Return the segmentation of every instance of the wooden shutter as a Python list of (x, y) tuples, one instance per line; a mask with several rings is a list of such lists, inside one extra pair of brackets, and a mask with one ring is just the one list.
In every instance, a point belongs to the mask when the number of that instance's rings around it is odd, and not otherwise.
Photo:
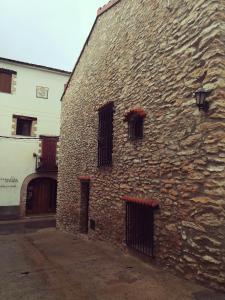
[(0, 72), (0, 92), (11, 93), (11, 86), (12, 78), (12, 74), (11, 74)]
[(52, 170), (56, 169), (56, 148), (57, 146), (58, 138), (50, 137), (44, 137), (42, 141), (42, 167), (47, 169)]

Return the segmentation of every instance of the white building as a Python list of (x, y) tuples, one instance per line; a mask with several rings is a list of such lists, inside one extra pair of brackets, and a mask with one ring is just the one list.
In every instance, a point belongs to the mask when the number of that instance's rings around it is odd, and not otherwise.
[(40, 214), (55, 211), (57, 167), (56, 149), (60, 128), (60, 112), (61, 104), (60, 99), (70, 75), (69, 72), (43, 66), (26, 63), (8, 59), (0, 58), (0, 219), (22, 217), (28, 214)]

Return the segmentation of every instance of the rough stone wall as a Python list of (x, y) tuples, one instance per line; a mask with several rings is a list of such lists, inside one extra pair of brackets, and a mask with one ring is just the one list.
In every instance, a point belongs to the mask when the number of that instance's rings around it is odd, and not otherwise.
[[(59, 228), (75, 232), (79, 229), (80, 197), (80, 181), (77, 176), (91, 176), (90, 191), (89, 218), (96, 220), (96, 231), (89, 230), (89, 237), (109, 240), (114, 243), (123, 244), (125, 237), (125, 206), (120, 197), (125, 196), (159, 200), (160, 207), (155, 213), (155, 252), (156, 260), (166, 266), (174, 268), (188, 278), (194, 278), (218, 288), (224, 289), (225, 283), (225, 115), (225, 73), (224, 58), (225, 54), (224, 1), (214, 0), (174, 0), (169, 2), (161, 0), (122, 0), (99, 17), (87, 45), (74, 73), (62, 102), (62, 119), (58, 195), (57, 222)], [(114, 119), (113, 164), (112, 168), (97, 168), (98, 108), (110, 101), (114, 102), (115, 108)], [(144, 138), (137, 141), (129, 140), (127, 124), (123, 122), (125, 113), (135, 107), (142, 107), (147, 113), (144, 123)], [(198, 110), (193, 94), (200, 86), (213, 90), (209, 98), (210, 108), (207, 113)]]

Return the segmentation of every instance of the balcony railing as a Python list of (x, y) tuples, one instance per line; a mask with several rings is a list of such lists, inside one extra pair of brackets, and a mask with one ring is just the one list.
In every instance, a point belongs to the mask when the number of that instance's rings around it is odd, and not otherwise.
[(56, 162), (51, 161), (49, 162), (43, 159), (43, 157), (38, 157), (37, 160), (36, 167), (36, 171), (39, 172), (56, 172), (58, 170), (58, 166)]

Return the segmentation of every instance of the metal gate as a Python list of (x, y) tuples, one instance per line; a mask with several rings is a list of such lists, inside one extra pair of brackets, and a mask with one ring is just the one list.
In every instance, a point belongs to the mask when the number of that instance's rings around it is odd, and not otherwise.
[(113, 139), (113, 120), (114, 106), (112, 102), (111, 102), (99, 109), (99, 122), (98, 143), (98, 167), (107, 166), (111, 166), (112, 164)]
[(153, 256), (154, 238), (154, 222), (153, 207), (147, 205), (130, 202), (126, 202), (126, 242), (127, 246), (144, 254), (149, 256)]

